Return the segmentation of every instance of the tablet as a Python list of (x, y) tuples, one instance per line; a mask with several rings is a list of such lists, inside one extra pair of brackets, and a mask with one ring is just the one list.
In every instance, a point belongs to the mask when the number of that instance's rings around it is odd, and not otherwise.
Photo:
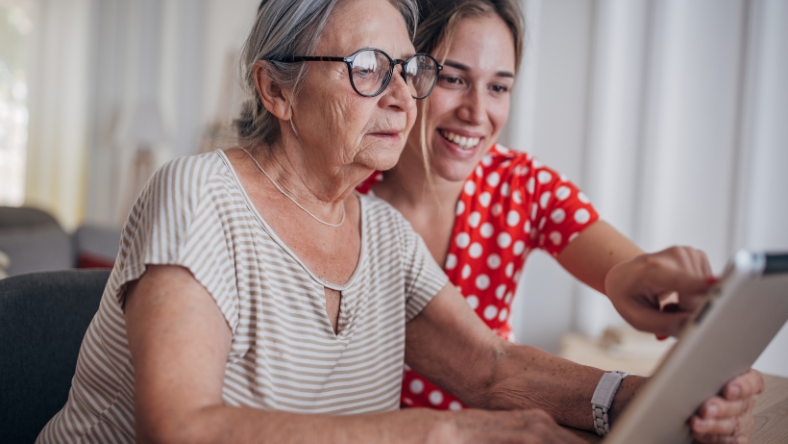
[(689, 320), (680, 335), (678, 341), (665, 357), (653, 376), (639, 391), (614, 425), (604, 444), (686, 444), (692, 441), (688, 420), (707, 398), (720, 393), (726, 382), (748, 370), (788, 319), (788, 253), (775, 254), (743, 250), (737, 253), (727, 266), (721, 278), (709, 292), (704, 302)]

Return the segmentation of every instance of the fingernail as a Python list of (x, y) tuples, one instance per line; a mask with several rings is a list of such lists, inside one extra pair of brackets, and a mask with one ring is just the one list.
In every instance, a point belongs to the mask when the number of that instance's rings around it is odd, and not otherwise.
[(715, 405), (711, 405), (706, 409), (707, 415), (707, 416), (713, 418), (714, 416), (715, 418), (718, 411), (718, 407)]
[(660, 341), (664, 341), (665, 340), (669, 337), (668, 336), (664, 336), (656, 335), (656, 339)]
[(729, 394), (731, 398), (736, 399), (738, 398), (741, 392), (741, 390), (739, 386), (734, 385), (734, 386), (731, 387), (729, 391)]
[(707, 285), (712, 285), (718, 281), (718, 278), (714, 276), (709, 276), (711, 277), (707, 277), (706, 280)]

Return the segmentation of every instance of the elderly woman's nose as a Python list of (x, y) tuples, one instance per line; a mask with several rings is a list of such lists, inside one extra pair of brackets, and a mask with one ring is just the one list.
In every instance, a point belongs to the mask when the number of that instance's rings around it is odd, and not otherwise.
[(394, 106), (406, 112), (411, 110), (415, 107), (416, 103), (415, 99), (412, 97), (411, 90), (402, 74), (402, 65), (396, 66), (390, 82), (385, 91), (386, 93), (381, 103), (386, 106)]

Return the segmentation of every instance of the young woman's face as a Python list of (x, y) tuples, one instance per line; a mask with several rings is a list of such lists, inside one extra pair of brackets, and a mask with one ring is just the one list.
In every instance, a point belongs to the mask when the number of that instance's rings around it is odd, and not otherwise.
[[(425, 134), (432, 170), (438, 176), (450, 181), (461, 181), (466, 179), (497, 138), (508, 117), (511, 91), (515, 73), (515, 55), (513, 39), (509, 28), (501, 18), (496, 15), (492, 16), (465, 18), (458, 23), (437, 84), (427, 101), (426, 111)], [(421, 115), (409, 136), (409, 148), (420, 150)], [(439, 62), (443, 58), (445, 47), (441, 45), (432, 54)]]

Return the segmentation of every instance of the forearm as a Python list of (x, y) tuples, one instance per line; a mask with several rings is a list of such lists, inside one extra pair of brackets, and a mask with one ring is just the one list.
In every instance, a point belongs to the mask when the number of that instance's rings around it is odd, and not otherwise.
[(441, 430), (441, 424), (445, 422), (445, 413), (423, 409), (412, 409), (378, 414), (339, 416), (313, 415), (224, 406), (210, 406), (169, 420), (163, 419), (159, 421), (164, 427), (147, 427), (143, 424), (137, 424), (137, 442), (144, 443), (283, 443), (413, 443), (430, 442), (429, 438)]
[[(489, 386), (477, 407), (493, 409), (527, 409), (536, 408), (543, 409), (561, 424), (580, 429), (593, 430), (593, 423), (591, 409), (591, 399), (598, 383), (605, 371), (591, 367), (580, 365), (532, 347), (511, 345), (506, 347), (497, 364)], [(611, 423), (615, 420), (634, 395), (637, 389), (646, 379), (638, 376), (630, 376), (624, 380), (610, 410)]]

